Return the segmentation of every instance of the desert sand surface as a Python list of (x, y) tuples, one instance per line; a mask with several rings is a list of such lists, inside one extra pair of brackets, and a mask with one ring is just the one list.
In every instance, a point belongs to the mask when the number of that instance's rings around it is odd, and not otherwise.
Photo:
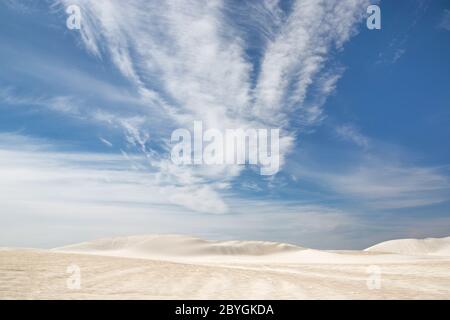
[[(320, 251), (282, 243), (254, 241), (210, 241), (191, 237), (171, 235), (152, 235), (104, 239), (48, 250), (6, 248), (0, 249), (0, 299), (450, 299), (450, 237), (438, 239), (410, 239), (387, 241), (361, 251)], [(70, 285), (74, 265), (79, 271), (80, 286), (75, 288)]]

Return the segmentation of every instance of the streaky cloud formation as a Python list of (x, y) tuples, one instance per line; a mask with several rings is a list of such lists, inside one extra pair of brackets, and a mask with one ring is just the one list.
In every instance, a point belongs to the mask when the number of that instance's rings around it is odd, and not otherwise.
[[(206, 126), (222, 130), (226, 128), (273, 127), (282, 129), (281, 146), (282, 159), (291, 150), (296, 138), (296, 130), (291, 115), (295, 113), (305, 126), (313, 125), (323, 118), (322, 104), (333, 90), (341, 71), (323, 73), (324, 67), (335, 50), (339, 50), (356, 32), (357, 23), (361, 21), (368, 1), (294, 1), (288, 13), (278, 1), (262, 1), (258, 3), (217, 1), (134, 1), (61, 1), (61, 5), (79, 5), (82, 12), (81, 38), (86, 49), (101, 60), (110, 60), (134, 86), (149, 110), (161, 109), (170, 116), (167, 122), (167, 127), (190, 127), (194, 121), (203, 121)], [(239, 175), (243, 168), (224, 166), (215, 170), (190, 170), (194, 176), (200, 175), (209, 180), (208, 191), (215, 192), (225, 182), (222, 177)], [(147, 125), (149, 121), (131, 122), (123, 119), (118, 122), (124, 126), (130, 141), (135, 141), (148, 156), (152, 157), (145, 147), (147, 140), (143, 138), (155, 135)], [(176, 183), (181, 183), (186, 173), (180, 173), (161, 159), (152, 159), (153, 165), (157, 162), (160, 170), (173, 178)], [(256, 29), (262, 34), (257, 44), (258, 60), (248, 58), (249, 42), (245, 38)], [(229, 16), (239, 16), (244, 9), (249, 11), (244, 24), (239, 24)], [(313, 103), (304, 103), (312, 86), (317, 97)], [(168, 145), (167, 137), (162, 137), (163, 144)]]

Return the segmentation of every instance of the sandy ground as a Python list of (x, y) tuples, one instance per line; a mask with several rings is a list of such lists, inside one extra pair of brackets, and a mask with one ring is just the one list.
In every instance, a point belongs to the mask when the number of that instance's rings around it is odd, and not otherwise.
[[(388, 243), (388, 249), (383, 249), (383, 245), (364, 251), (317, 251), (289, 245), (263, 242), (222, 242), (175, 236), (146, 236), (103, 240), (50, 250), (0, 249), (0, 299), (450, 299), (450, 260), (446, 250), (450, 238), (441, 239), (414, 255), (405, 255), (385, 252), (399, 249), (405, 242), (398, 246)], [(72, 264), (80, 268), (80, 288), (70, 288), (74, 274), (66, 272)], [(409, 251), (411, 246), (405, 245)]]

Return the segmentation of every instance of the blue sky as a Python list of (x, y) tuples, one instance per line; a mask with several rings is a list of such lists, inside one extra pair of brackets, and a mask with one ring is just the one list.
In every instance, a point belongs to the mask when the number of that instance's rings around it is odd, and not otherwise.
[[(52, 246), (107, 236), (153, 233), (193, 234), (211, 239), (253, 239), (291, 242), (315, 248), (363, 248), (383, 240), (407, 237), (447, 236), (450, 232), (450, 104), (450, 4), (446, 1), (312, 1), (308, 0), (288, 1), (106, 1), (74, 0), (70, 1), (3, 1), (0, 5), (0, 156), (0, 246)], [(170, 162), (170, 134), (174, 129), (191, 125), (197, 119), (214, 128), (264, 126), (282, 129), (281, 150), (284, 162), (278, 175), (261, 177), (256, 169), (248, 166), (180, 167)], [(379, 3), (382, 15), (382, 30), (366, 29), (367, 5)], [(65, 8), (72, 3), (81, 6), (81, 30), (67, 29)]]

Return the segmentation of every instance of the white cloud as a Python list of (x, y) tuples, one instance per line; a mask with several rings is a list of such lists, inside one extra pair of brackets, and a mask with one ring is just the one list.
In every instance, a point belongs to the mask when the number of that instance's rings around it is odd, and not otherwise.
[(317, 183), (334, 192), (354, 201), (358, 201), (361, 205), (376, 209), (393, 209), (418, 207), (442, 203), (449, 200), (450, 192), (450, 180), (442, 168), (410, 166), (390, 162), (386, 159), (376, 159), (372, 157), (372, 159), (364, 161), (340, 172), (328, 172), (324, 170), (318, 171), (304, 168), (299, 170), (300, 177), (311, 178)]
[[(222, 130), (226, 128), (242, 128), (281, 127), (281, 165), (294, 144), (296, 134), (291, 128), (289, 121), (295, 113), (306, 125), (316, 124), (324, 117), (322, 106), (335, 87), (341, 71), (321, 73), (334, 49), (339, 49), (355, 31), (356, 25), (364, 11), (365, 0), (326, 1), (296, 0), (291, 13), (284, 12), (277, 1), (265, 1), (248, 4), (248, 18), (243, 29), (227, 16), (240, 16), (242, 7), (223, 1), (144, 1), (64, 0), (54, 2), (62, 9), (67, 5), (80, 5), (82, 14), (82, 28), (80, 38), (88, 51), (98, 58), (98, 63), (112, 62), (129, 81), (131, 88), (118, 87), (72, 67), (57, 59), (19, 54), (26, 64), (14, 66), (14, 70), (49, 84), (64, 84), (71, 94), (55, 96), (38, 96), (32, 93), (24, 97), (11, 90), (3, 92), (2, 98), (15, 105), (29, 105), (45, 108), (89, 121), (94, 121), (123, 131), (127, 142), (141, 152), (146, 161), (134, 162), (132, 168), (146, 169), (162, 182), (184, 188), (180, 195), (172, 197), (172, 201), (183, 202), (186, 206), (219, 213), (228, 212), (222, 193), (243, 170), (243, 166), (193, 167), (175, 167), (160, 153), (148, 148), (151, 143), (158, 143), (161, 150), (169, 150), (170, 131), (179, 127), (190, 127), (194, 120), (202, 120), (206, 127)], [(255, 61), (247, 56), (248, 43), (246, 37), (252, 27), (261, 33), (261, 70), (256, 72)], [(204, 206), (192, 204), (184, 195), (190, 190), (192, 194), (209, 195), (217, 207), (204, 200)], [(311, 104), (303, 104), (309, 89), (314, 84), (318, 98)], [(94, 105), (77, 97), (98, 97)]]
[[(321, 97), (325, 97), (332, 91), (338, 78), (335, 74), (329, 74), (326, 81), (320, 74), (334, 49), (338, 49), (356, 32), (355, 27), (365, 11), (366, 0), (324, 1), (296, 0), (289, 14), (284, 13), (277, 1), (263, 1), (247, 5), (249, 19), (245, 23), (247, 28), (254, 27), (263, 34), (261, 70), (256, 74), (254, 62), (247, 55), (246, 28), (240, 28), (227, 15), (239, 16), (242, 8), (224, 1), (183, 1), (179, 0), (157, 1), (65, 1), (59, 1), (64, 5), (79, 4), (85, 17), (82, 23), (82, 38), (89, 51), (104, 58), (110, 58), (116, 66), (136, 87), (142, 98), (150, 106), (158, 105), (168, 114), (166, 125), (172, 127), (189, 127), (194, 120), (202, 120), (206, 126), (219, 129), (241, 127), (281, 127), (283, 136), (282, 151), (283, 155), (291, 150), (295, 133), (290, 130), (290, 119), (295, 113), (309, 125), (322, 119), (322, 106), (325, 98), (310, 106), (302, 106), (309, 89), (316, 81), (322, 81)], [(141, 126), (134, 129), (146, 130)], [(152, 119), (158, 117), (152, 113)]]
[(99, 140), (107, 146), (109, 147), (113, 147), (113, 144), (111, 142), (104, 138), (100, 137), (99, 136)]
[(33, 96), (27, 96), (19, 95), (10, 87), (0, 88), (0, 101), (7, 104), (21, 106), (36, 106), (42, 108), (46, 108), (53, 111), (65, 113), (73, 115), (79, 115), (79, 110), (78, 106), (80, 103), (76, 101), (77, 100), (70, 96), (55, 96), (51, 97), (39, 96), (31, 97)]
[(346, 140), (352, 142), (358, 146), (364, 148), (368, 148), (369, 144), (369, 139), (359, 132), (358, 129), (351, 125), (346, 124), (348, 125), (343, 125), (336, 127), (336, 132), (339, 137), (344, 140)]
[(55, 146), (25, 137), (12, 134), (0, 134), (0, 173), (1, 179), (0, 186), (2, 202), (11, 204), (36, 203), (46, 202), (64, 204), (108, 203), (139, 204), (152, 206), (159, 205), (170, 205), (206, 213), (223, 213), (227, 211), (227, 206), (213, 188), (213, 184), (205, 185), (202, 178), (186, 172), (184, 176), (180, 174), (166, 175), (162, 177), (160, 172), (139, 171), (137, 166), (132, 169), (134, 163), (141, 163), (146, 160), (140, 156), (132, 155), (125, 158), (119, 155), (112, 155), (84, 153), (57, 152)]
[(406, 49), (402, 48), (400, 48), (395, 51), (394, 56), (392, 60), (392, 63), (396, 63), (406, 52)]
[(442, 16), (439, 26), (441, 28), (445, 30), (450, 31), (450, 11), (449, 9), (445, 9)]
[[(308, 93), (308, 89), (314, 84), (315, 80), (321, 80), (320, 74), (333, 49), (339, 49), (355, 32), (355, 26), (361, 19), (367, 1), (306, 1), (295, 1), (291, 13), (284, 24), (280, 27), (280, 31), (274, 39), (268, 43), (263, 59), (261, 71), (256, 88), (256, 112), (267, 122), (285, 126), (289, 116), (296, 112), (300, 114), (312, 111), (301, 107)], [(330, 88), (334, 87), (333, 79), (337, 80), (335, 75), (329, 75), (330, 82), (328, 86), (324, 86), (322, 92), (324, 96), (331, 92)], [(320, 117), (309, 117), (314, 124)], [(312, 113), (320, 113), (320, 104)]]

